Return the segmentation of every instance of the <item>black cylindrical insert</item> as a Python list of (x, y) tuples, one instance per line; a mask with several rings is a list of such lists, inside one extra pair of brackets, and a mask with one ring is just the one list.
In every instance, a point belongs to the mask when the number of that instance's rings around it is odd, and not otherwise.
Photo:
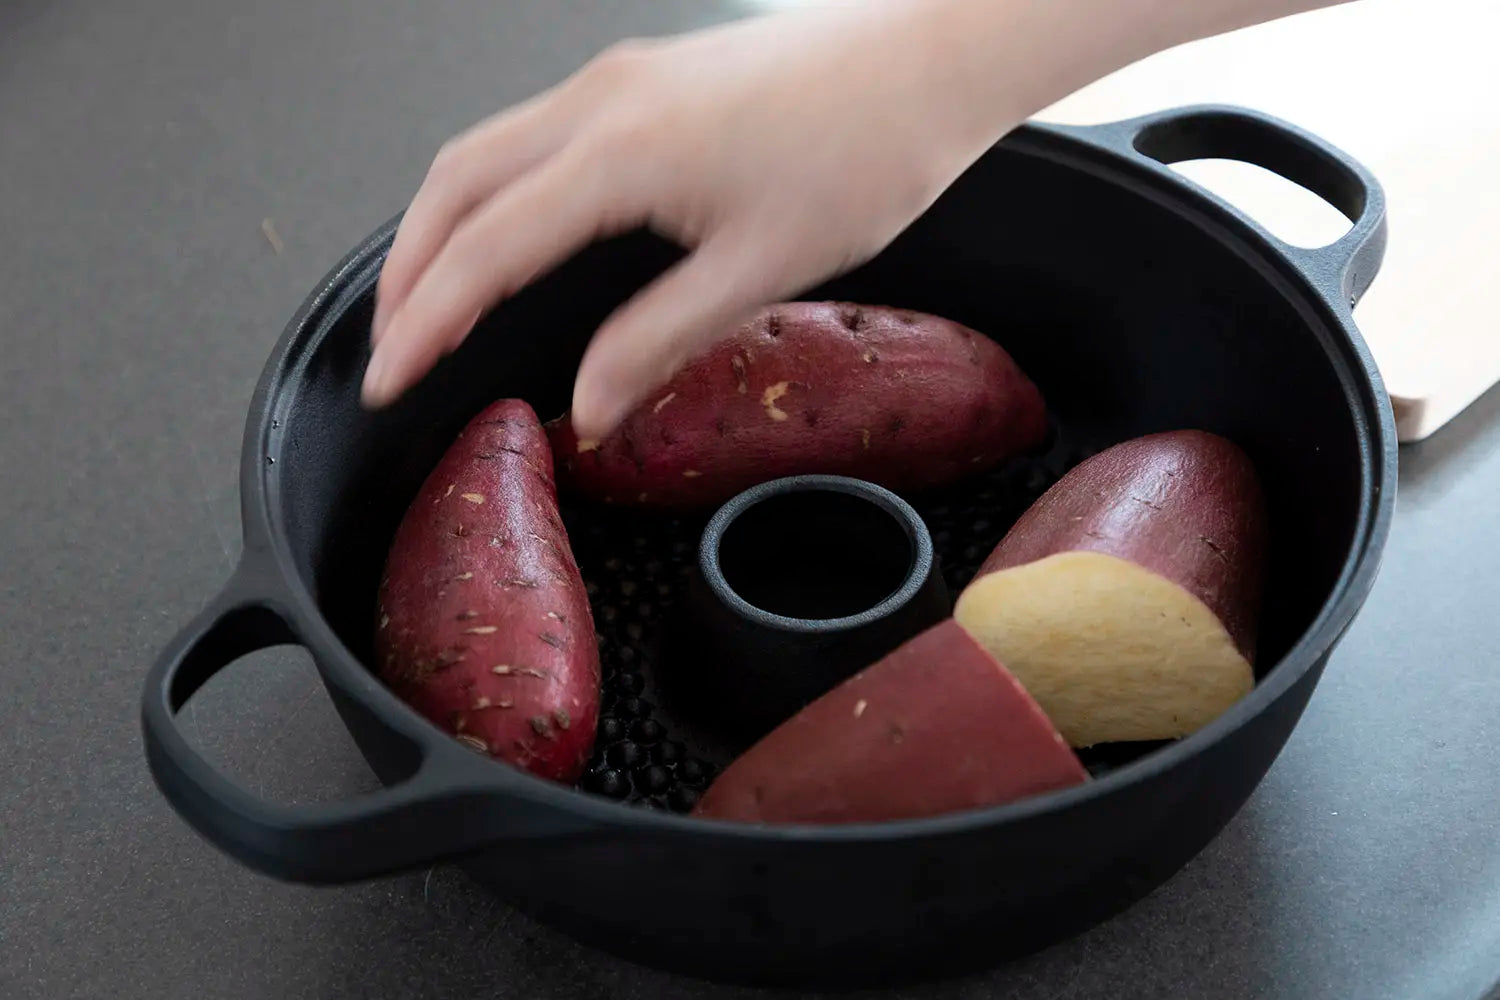
[(726, 528), (718, 546), (719, 567), (726, 585), (749, 605), (782, 617), (801, 619), (835, 619), (856, 615), (875, 607), (899, 589), (911, 571), (916, 553), (908, 528), (892, 512), (862, 496), (822, 489), (774, 495), (752, 506)]

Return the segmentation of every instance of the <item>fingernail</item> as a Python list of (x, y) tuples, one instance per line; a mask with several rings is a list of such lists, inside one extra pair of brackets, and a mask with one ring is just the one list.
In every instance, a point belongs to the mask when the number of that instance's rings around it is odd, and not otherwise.
[(600, 422), (599, 417), (603, 408), (597, 395), (586, 376), (576, 381), (569, 417), (575, 431), (585, 437), (597, 437), (596, 431)]
[(376, 348), (367, 367), (362, 386), (362, 399), (365, 405), (374, 407), (384, 404), (388, 390), (387, 381), (388, 353)]
[(370, 343), (375, 344), (380, 343), (380, 338), (385, 336), (386, 312), (386, 306), (384, 302), (376, 302), (375, 307), (375, 318), (370, 321)]
[(613, 432), (626, 414), (618, 400), (607, 398), (594, 400), (583, 410), (581, 423), (575, 415), (575, 425), (586, 438), (600, 439), (606, 437)]

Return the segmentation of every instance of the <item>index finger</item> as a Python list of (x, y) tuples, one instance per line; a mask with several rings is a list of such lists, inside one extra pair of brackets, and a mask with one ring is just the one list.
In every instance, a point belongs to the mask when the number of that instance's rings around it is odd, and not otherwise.
[(426, 269), (464, 219), (506, 185), (544, 161), (563, 146), (567, 124), (548, 94), (542, 94), (491, 118), (446, 144), (434, 159), (423, 182), (403, 216), (377, 283), (373, 339), (378, 343), (391, 316), (398, 310)]

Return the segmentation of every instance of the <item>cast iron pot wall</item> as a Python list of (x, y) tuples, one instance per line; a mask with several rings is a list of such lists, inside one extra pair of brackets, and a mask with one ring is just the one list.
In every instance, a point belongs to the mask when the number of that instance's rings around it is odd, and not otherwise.
[[(1048, 943), (1108, 916), (1151, 890), (1205, 846), (1257, 786), (1301, 714), (1330, 651), (1367, 596), (1388, 530), (1395, 489), (1395, 425), (1376, 371), (1348, 311), (1375, 273), (1384, 244), (1383, 196), (1367, 172), (1313, 136), (1241, 108), (1193, 108), (1093, 129), (1025, 126), (992, 150), (886, 252), (854, 273), (806, 294), (930, 310), (996, 336), (1038, 382), (1069, 432), (1101, 445), (1156, 430), (1195, 426), (1230, 436), (1250, 452), (1266, 485), (1273, 537), (1256, 690), (1207, 729), (1087, 785), (987, 811), (876, 827), (753, 829), (631, 808), (532, 779), (473, 754), (408, 710), (367, 672), (374, 592), (388, 542), (415, 489), (468, 418), (497, 396), (524, 396), (545, 419), (564, 409), (587, 337), (613, 307), (678, 257), (675, 249), (640, 233), (593, 247), (491, 314), (462, 350), (392, 411), (369, 415), (357, 403), (375, 280), (393, 228), (388, 224), (340, 265), (294, 320), (270, 361), (247, 422), (242, 486), (246, 553), (227, 589), (166, 649), (147, 682), (143, 713), (148, 760), (162, 792), (196, 829), (240, 861), (279, 878), (340, 883), (455, 858), (517, 905), (581, 939), (639, 960), (713, 978), (846, 986), (967, 969)], [(388, 788), (361, 801), (301, 808), (271, 807), (226, 780), (193, 751), (172, 720), (192, 692), (237, 655), (282, 641), (305, 644), (356, 741)], [(1317, 252), (1288, 247), (1156, 162), (1214, 156), (1256, 161), (1318, 192), (1355, 221), (1348, 236)]]

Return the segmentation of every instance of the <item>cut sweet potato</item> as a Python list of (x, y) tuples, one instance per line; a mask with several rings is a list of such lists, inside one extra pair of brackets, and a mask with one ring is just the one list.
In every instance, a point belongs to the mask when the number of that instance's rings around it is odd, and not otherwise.
[(1075, 748), (1105, 742), (1181, 738), (1208, 723), (1251, 689), (1267, 530), (1262, 492), (1252, 464), (1242, 450), (1224, 438), (1197, 430), (1149, 435), (1117, 445), (1079, 464), (1033, 505), (1004, 538), (957, 601), (955, 619), (1008, 666)]
[(696, 815), (745, 822), (830, 824), (915, 818), (1000, 804), (1088, 780), (1086, 771), (1026, 691), (951, 618), (925, 631), (811, 704), (761, 740), (727, 768), (699, 802)]
[(521, 400), (502, 400), (475, 417), (426, 480), (397, 530), (380, 588), (375, 647), (379, 675), (416, 710), (472, 748), (547, 778), (570, 783), (578, 777), (592, 752), (599, 706), (600, 664), (588, 597), (557, 510), (550, 448), (532, 408)]
[(1048, 426), (1042, 394), (1001, 347), (981, 334), (946, 319), (895, 309), (839, 303), (794, 302), (770, 306), (684, 367), (602, 441), (580, 441), (566, 416), (551, 426), (552, 439), (564, 485), (592, 499), (637, 507), (692, 508), (715, 505), (762, 481), (799, 474), (834, 474), (866, 479), (898, 491), (945, 485), (1043, 443)]

